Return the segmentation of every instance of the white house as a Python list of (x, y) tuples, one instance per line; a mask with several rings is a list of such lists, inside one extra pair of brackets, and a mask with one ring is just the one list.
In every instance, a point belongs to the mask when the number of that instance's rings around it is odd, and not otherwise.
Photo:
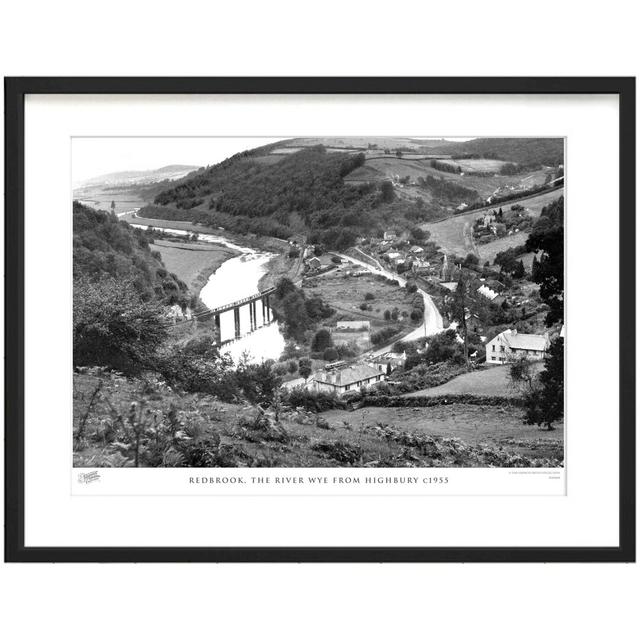
[(491, 301), (495, 299), (499, 294), (493, 290), (489, 287), (483, 284), (477, 290), (477, 292), (486, 298)]
[(335, 370), (318, 372), (314, 375), (313, 382), (313, 388), (318, 391), (334, 391), (339, 395), (349, 391), (365, 388), (380, 381), (384, 380), (386, 374), (373, 366), (366, 364), (356, 364)]
[(541, 335), (535, 334), (525, 334), (519, 333), (514, 329), (508, 329), (499, 334), (486, 344), (486, 362), (490, 364), (504, 364), (520, 358), (525, 358), (531, 360), (542, 360), (549, 346), (550, 342), (548, 334)]

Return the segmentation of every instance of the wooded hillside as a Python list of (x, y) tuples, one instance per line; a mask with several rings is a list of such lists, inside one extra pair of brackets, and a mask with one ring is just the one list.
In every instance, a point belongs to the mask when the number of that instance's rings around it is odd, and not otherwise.
[(173, 274), (167, 272), (158, 252), (152, 251), (150, 244), (150, 235), (142, 230), (134, 228), (111, 214), (93, 209), (74, 200), (73, 207), (73, 259), (74, 279), (87, 279), (93, 281), (109, 278), (131, 282), (143, 300), (156, 300), (166, 304), (179, 304), (184, 306), (188, 302), (189, 296), (186, 285)]

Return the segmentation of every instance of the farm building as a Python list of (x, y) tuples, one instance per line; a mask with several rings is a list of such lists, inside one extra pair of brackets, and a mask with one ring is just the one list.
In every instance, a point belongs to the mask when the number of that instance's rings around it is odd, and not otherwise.
[(339, 395), (349, 391), (367, 387), (385, 379), (385, 373), (381, 372), (378, 368), (367, 364), (356, 364), (335, 370), (318, 372), (314, 375), (312, 383), (315, 390), (320, 391), (334, 391)]
[(352, 331), (370, 331), (370, 321), (360, 320), (355, 321), (338, 321), (336, 325), (336, 329), (340, 331), (345, 331), (343, 330)]
[(384, 232), (384, 236), (383, 237), (385, 241), (395, 240), (397, 237), (395, 233), (391, 232)]
[(486, 362), (494, 364), (504, 364), (520, 358), (525, 358), (531, 360), (542, 360), (549, 346), (549, 337), (547, 333), (543, 335), (518, 333), (516, 329), (508, 329), (499, 334), (486, 344)]

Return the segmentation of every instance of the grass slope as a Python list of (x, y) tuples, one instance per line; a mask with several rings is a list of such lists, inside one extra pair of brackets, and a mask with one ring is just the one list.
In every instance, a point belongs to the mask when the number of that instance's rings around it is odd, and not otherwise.
[[(487, 366), (479, 370), (463, 374), (439, 386), (408, 393), (403, 395), (417, 397), (421, 396), (430, 397), (445, 395), (466, 394), (480, 396), (516, 397), (519, 391), (510, 383), (509, 373), (510, 367), (502, 365)], [(539, 370), (543, 367), (541, 362), (535, 369)]]
[(133, 403), (143, 402), (155, 425), (142, 435), (140, 449), (141, 466), (152, 460), (158, 466), (305, 467), (417, 467), (560, 466), (563, 455), (561, 429), (542, 439), (537, 431), (522, 425), (516, 412), (492, 408), (463, 406), (400, 410), (370, 409), (353, 412), (333, 411), (318, 416), (301, 411), (283, 411), (280, 425), (274, 426), (272, 415), (257, 421), (259, 411), (246, 403), (225, 404), (203, 394), (179, 394), (153, 381), (132, 380), (113, 374), (96, 375), (88, 372), (74, 375), (74, 467), (105, 466), (130, 467), (134, 464), (134, 443), (127, 419)]
[(166, 267), (170, 272), (174, 273), (189, 286), (190, 291), (194, 294), (198, 294), (210, 275), (226, 260), (240, 253), (223, 246), (210, 244), (177, 242), (166, 240), (155, 240), (153, 247), (159, 252)]
[[(436, 222), (423, 224), (422, 228), (430, 232), (432, 240), (438, 244), (446, 253), (464, 256), (472, 250), (469, 239), (470, 228), (476, 219), (482, 216), (482, 212), (500, 208), (507, 209), (517, 202), (521, 202), (531, 216), (539, 218), (542, 208), (561, 197), (564, 192), (563, 188), (538, 195), (472, 211), (466, 214), (461, 214)], [(517, 235), (504, 238), (498, 250), (524, 243), (521, 236)], [(492, 248), (493, 243), (489, 243), (478, 249), (481, 256), (486, 256), (483, 260), (489, 259), (491, 262), (496, 253)]]

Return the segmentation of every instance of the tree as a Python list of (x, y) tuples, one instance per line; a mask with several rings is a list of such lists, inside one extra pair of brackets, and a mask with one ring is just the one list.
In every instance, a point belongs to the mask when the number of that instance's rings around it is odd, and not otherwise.
[(332, 340), (330, 332), (326, 329), (319, 329), (316, 333), (313, 339), (311, 347), (312, 351), (319, 352), (324, 352), (328, 348), (333, 346)]
[(520, 279), (526, 276), (526, 271), (522, 260), (516, 262), (512, 275), (515, 279)]
[(564, 338), (558, 337), (552, 341), (548, 352), (544, 370), (539, 374), (538, 378), (524, 394), (525, 418), (525, 424), (545, 425), (548, 430), (553, 430), (552, 423), (563, 417), (564, 405)]
[(468, 290), (469, 286), (468, 279), (465, 274), (461, 269), (456, 288), (452, 294), (451, 311), (452, 318), (457, 321), (462, 330), (464, 345), (464, 359), (467, 365), (469, 364), (468, 355), (468, 346), (467, 323), (466, 317), (469, 294)]
[(338, 359), (338, 352), (334, 347), (330, 347), (326, 349), (325, 349), (323, 353), (323, 359), (326, 361), (332, 362)]
[(242, 360), (238, 366), (235, 373), (236, 382), (249, 402), (267, 405), (272, 403), (274, 394), (281, 384), (281, 378), (277, 370), (272, 361), (268, 360), (259, 364), (251, 363)]
[(115, 207), (116, 209), (115, 201), (112, 200), (110, 207), (111, 209), (111, 213), (114, 214), (115, 214)]
[(310, 360), (305, 358), (299, 360), (298, 365), (298, 371), (301, 377), (303, 377), (306, 381), (310, 375), (312, 371), (312, 364)]
[(430, 231), (426, 231), (421, 228), (417, 226), (413, 226), (410, 231), (411, 239), (417, 244), (425, 242), (429, 239), (430, 235)]
[(391, 181), (386, 180), (382, 182), (380, 189), (381, 191), (381, 200), (385, 203), (392, 203), (395, 197), (395, 193), (393, 185)]
[(550, 309), (545, 319), (546, 325), (550, 326), (564, 317), (564, 232), (563, 228), (559, 227), (540, 234), (532, 233), (527, 242), (527, 251), (542, 251), (543, 253), (538, 263), (534, 282), (540, 284), (540, 298), (549, 305)]
[(535, 283), (538, 276), (538, 272), (539, 262), (536, 255), (534, 255), (532, 263), (532, 279)]
[(461, 346), (458, 341), (456, 332), (452, 329), (450, 329), (433, 336), (429, 338), (428, 346), (424, 355), (424, 359), (427, 363), (432, 364), (439, 362), (451, 361), (455, 363), (461, 363), (466, 361), (466, 357), (461, 351)]
[(371, 292), (367, 292), (364, 297), (366, 301), (367, 300), (373, 300), (375, 299), (375, 295)]
[(468, 253), (463, 263), (463, 266), (467, 267), (471, 267), (479, 265), (479, 257), (472, 253)]
[(162, 319), (163, 308), (158, 302), (142, 300), (132, 281), (118, 281), (109, 277), (93, 282), (85, 277), (74, 279), (73, 298), (73, 356), (75, 365), (91, 365), (106, 366), (128, 373), (133, 373), (152, 365), (156, 350), (166, 338), (167, 332)]

